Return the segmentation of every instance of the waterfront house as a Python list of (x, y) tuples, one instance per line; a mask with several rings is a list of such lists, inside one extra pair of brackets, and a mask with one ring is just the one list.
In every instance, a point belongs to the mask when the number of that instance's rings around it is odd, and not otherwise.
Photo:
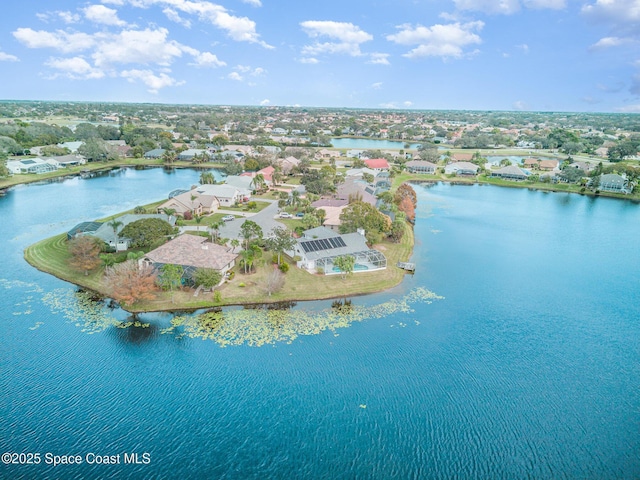
[(157, 159), (162, 157), (165, 152), (165, 149), (159, 148), (158, 149), (154, 149), (146, 152), (144, 154), (144, 158), (151, 159)]
[(406, 170), (411, 173), (430, 174), (434, 174), (437, 167), (436, 165), (430, 162), (421, 160), (411, 160), (413, 161), (406, 162), (405, 165)]
[(10, 173), (15, 174), (39, 174), (58, 170), (58, 166), (53, 162), (39, 158), (31, 158), (29, 159), (13, 160), (7, 161), (6, 166)]
[(505, 179), (505, 180), (522, 181), (528, 179), (529, 173), (514, 165), (509, 165), (491, 173), (491, 177), (495, 177)]
[(474, 159), (473, 158), (473, 154), (471, 153), (453, 153), (451, 156), (451, 161), (454, 162), (469, 162)]
[(479, 167), (473, 163), (461, 161), (462, 162), (457, 162), (446, 165), (444, 170), (445, 174), (450, 175), (454, 174), (457, 176), (474, 176), (477, 174)]
[(216, 270), (223, 275), (235, 266), (237, 255), (230, 248), (212, 243), (203, 237), (189, 234), (184, 234), (175, 238), (146, 254), (140, 261), (141, 265), (149, 265), (158, 271), (165, 265), (180, 265), (184, 271), (182, 279), (184, 284), (192, 285), (195, 272), (198, 268), (204, 268)]
[(325, 227), (318, 227), (304, 232), (301, 238), (297, 240), (293, 250), (286, 253), (292, 257), (298, 256), (301, 260), (297, 262), (297, 266), (313, 273), (322, 273), (326, 275), (343, 273), (333, 263), (337, 257), (348, 255), (355, 257), (354, 273), (386, 269), (387, 261), (386, 257), (380, 251), (367, 247), (364, 231), (346, 234), (340, 234)]
[(625, 177), (617, 174), (605, 174), (600, 176), (599, 190), (601, 191), (618, 193), (629, 194), (632, 192), (633, 188)]
[(197, 189), (193, 189), (186, 192), (173, 196), (157, 207), (157, 211), (161, 212), (166, 209), (170, 209), (174, 211), (176, 215), (184, 216), (187, 211), (194, 215), (200, 215), (213, 213), (219, 208), (220, 204), (217, 198), (213, 194), (201, 192)]
[(390, 167), (388, 161), (382, 157), (377, 159), (370, 159), (364, 160), (365, 166), (377, 172), (385, 170), (388, 171)]

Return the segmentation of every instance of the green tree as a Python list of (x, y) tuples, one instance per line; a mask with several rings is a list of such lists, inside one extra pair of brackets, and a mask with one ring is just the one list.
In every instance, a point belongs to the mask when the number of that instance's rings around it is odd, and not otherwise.
[(337, 257), (333, 260), (333, 264), (340, 269), (343, 280), (347, 275), (351, 275), (353, 273), (355, 265), (355, 256), (347, 255)]
[(224, 222), (220, 221), (215, 221), (209, 224), (209, 226), (212, 238), (212, 243), (216, 243), (218, 239), (219, 235), (219, 231)]
[(341, 233), (349, 233), (357, 231), (359, 229), (364, 229), (367, 240), (370, 244), (375, 243), (380, 240), (381, 234), (388, 232), (391, 226), (390, 218), (380, 212), (370, 204), (360, 201), (355, 201), (348, 205), (343, 211), (340, 216), (341, 224), (339, 229)]
[(214, 269), (204, 268), (197, 268), (194, 274), (194, 281), (196, 286), (201, 286), (207, 289), (211, 289), (218, 285), (222, 278), (222, 274), (218, 271)]
[(184, 270), (181, 265), (165, 264), (160, 269), (160, 274), (157, 278), (158, 284), (165, 290), (169, 290), (171, 293), (171, 300), (174, 304), (174, 290), (182, 285), (182, 278), (184, 274)]
[(281, 261), (281, 256), (285, 251), (293, 249), (296, 242), (290, 232), (285, 227), (274, 227), (271, 231), (271, 233), (266, 242), (268, 248), (277, 254), (277, 264), (280, 265)]
[(124, 224), (120, 221), (116, 219), (114, 219), (107, 223), (113, 230), (114, 234), (114, 247), (117, 252), (118, 248), (118, 240), (119, 242), (118, 233), (118, 228)]
[(204, 185), (205, 184), (215, 184), (216, 182), (215, 178), (212, 172), (202, 172), (200, 176), (200, 183)]
[(240, 228), (240, 232), (241, 236), (245, 241), (245, 250), (249, 249), (249, 245), (252, 239), (261, 239), (263, 235), (262, 228), (255, 222), (251, 220), (246, 220)]
[(175, 233), (175, 229), (167, 222), (159, 218), (146, 218), (129, 223), (120, 232), (120, 236), (130, 239), (130, 248), (149, 248), (156, 244), (160, 243), (169, 236)]

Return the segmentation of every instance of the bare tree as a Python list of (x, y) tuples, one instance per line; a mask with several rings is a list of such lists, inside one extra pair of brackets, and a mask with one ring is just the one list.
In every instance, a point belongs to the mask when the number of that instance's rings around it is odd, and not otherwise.
[(108, 267), (105, 271), (105, 281), (110, 291), (113, 298), (119, 302), (129, 305), (133, 304), (140, 300), (146, 300), (153, 299), (157, 290), (156, 281), (156, 275), (154, 269), (148, 265), (139, 266), (135, 260), (127, 260), (127, 261)]
[(285, 280), (285, 276), (279, 269), (273, 268), (267, 275), (264, 281), (264, 289), (266, 293), (270, 296), (274, 293), (280, 290), (284, 286)]

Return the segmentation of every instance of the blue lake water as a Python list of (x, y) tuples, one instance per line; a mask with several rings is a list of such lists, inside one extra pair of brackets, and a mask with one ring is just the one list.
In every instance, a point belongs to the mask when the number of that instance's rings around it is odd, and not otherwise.
[[(402, 141), (398, 141), (379, 139), (349, 138), (332, 138), (331, 143), (334, 148), (347, 149), (371, 150), (404, 149), (406, 143)], [(420, 144), (418, 143), (410, 143), (410, 149), (417, 149)]]
[[(352, 299), (354, 305), (366, 307), (371, 315), (342, 328), (257, 347), (242, 345), (223, 348), (215, 341), (162, 332), (173, 316), (167, 313), (141, 315), (149, 327), (90, 329), (103, 315), (127, 321), (126, 311), (87, 308), (77, 297), (73, 286), (32, 269), (22, 258), (22, 250), (35, 241), (65, 231), (79, 221), (97, 218), (162, 198), (172, 190), (197, 183), (198, 171), (125, 170), (95, 178), (17, 187), (0, 199), (0, 236), (4, 251), (0, 283), (3, 338), (0, 344), (0, 452), (33, 452), (83, 456), (81, 465), (0, 465), (0, 478), (627, 478), (640, 478), (640, 311), (638, 305), (640, 278), (640, 206), (626, 201), (476, 185), (417, 187), (419, 202), (416, 226), (415, 273), (390, 292)], [(95, 465), (86, 463), (86, 454), (112, 455), (149, 452), (150, 464)], [(407, 307), (376, 311), (376, 305), (406, 297), (422, 286), (446, 298), (429, 303), (409, 300)], [(295, 306), (300, 315), (330, 309), (330, 302), (314, 302)]]

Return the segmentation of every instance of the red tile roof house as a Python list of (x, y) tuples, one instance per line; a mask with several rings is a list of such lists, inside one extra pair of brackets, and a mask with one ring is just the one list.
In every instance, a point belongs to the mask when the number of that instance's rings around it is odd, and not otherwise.
[(140, 260), (140, 265), (147, 264), (158, 270), (165, 265), (180, 265), (184, 268), (183, 280), (184, 284), (192, 285), (195, 272), (198, 268), (214, 269), (223, 275), (235, 266), (235, 262), (238, 255), (232, 252), (232, 249), (209, 242), (206, 238), (188, 234), (183, 234), (148, 253)]
[(390, 167), (388, 162), (386, 159), (380, 158), (382, 159), (372, 159), (364, 160), (365, 165), (369, 168), (377, 171), (388, 170), (389, 170)]
[(538, 159), (532, 158), (525, 158), (523, 162), (523, 167), (526, 168), (533, 169), (537, 169), (539, 166), (540, 162)]

